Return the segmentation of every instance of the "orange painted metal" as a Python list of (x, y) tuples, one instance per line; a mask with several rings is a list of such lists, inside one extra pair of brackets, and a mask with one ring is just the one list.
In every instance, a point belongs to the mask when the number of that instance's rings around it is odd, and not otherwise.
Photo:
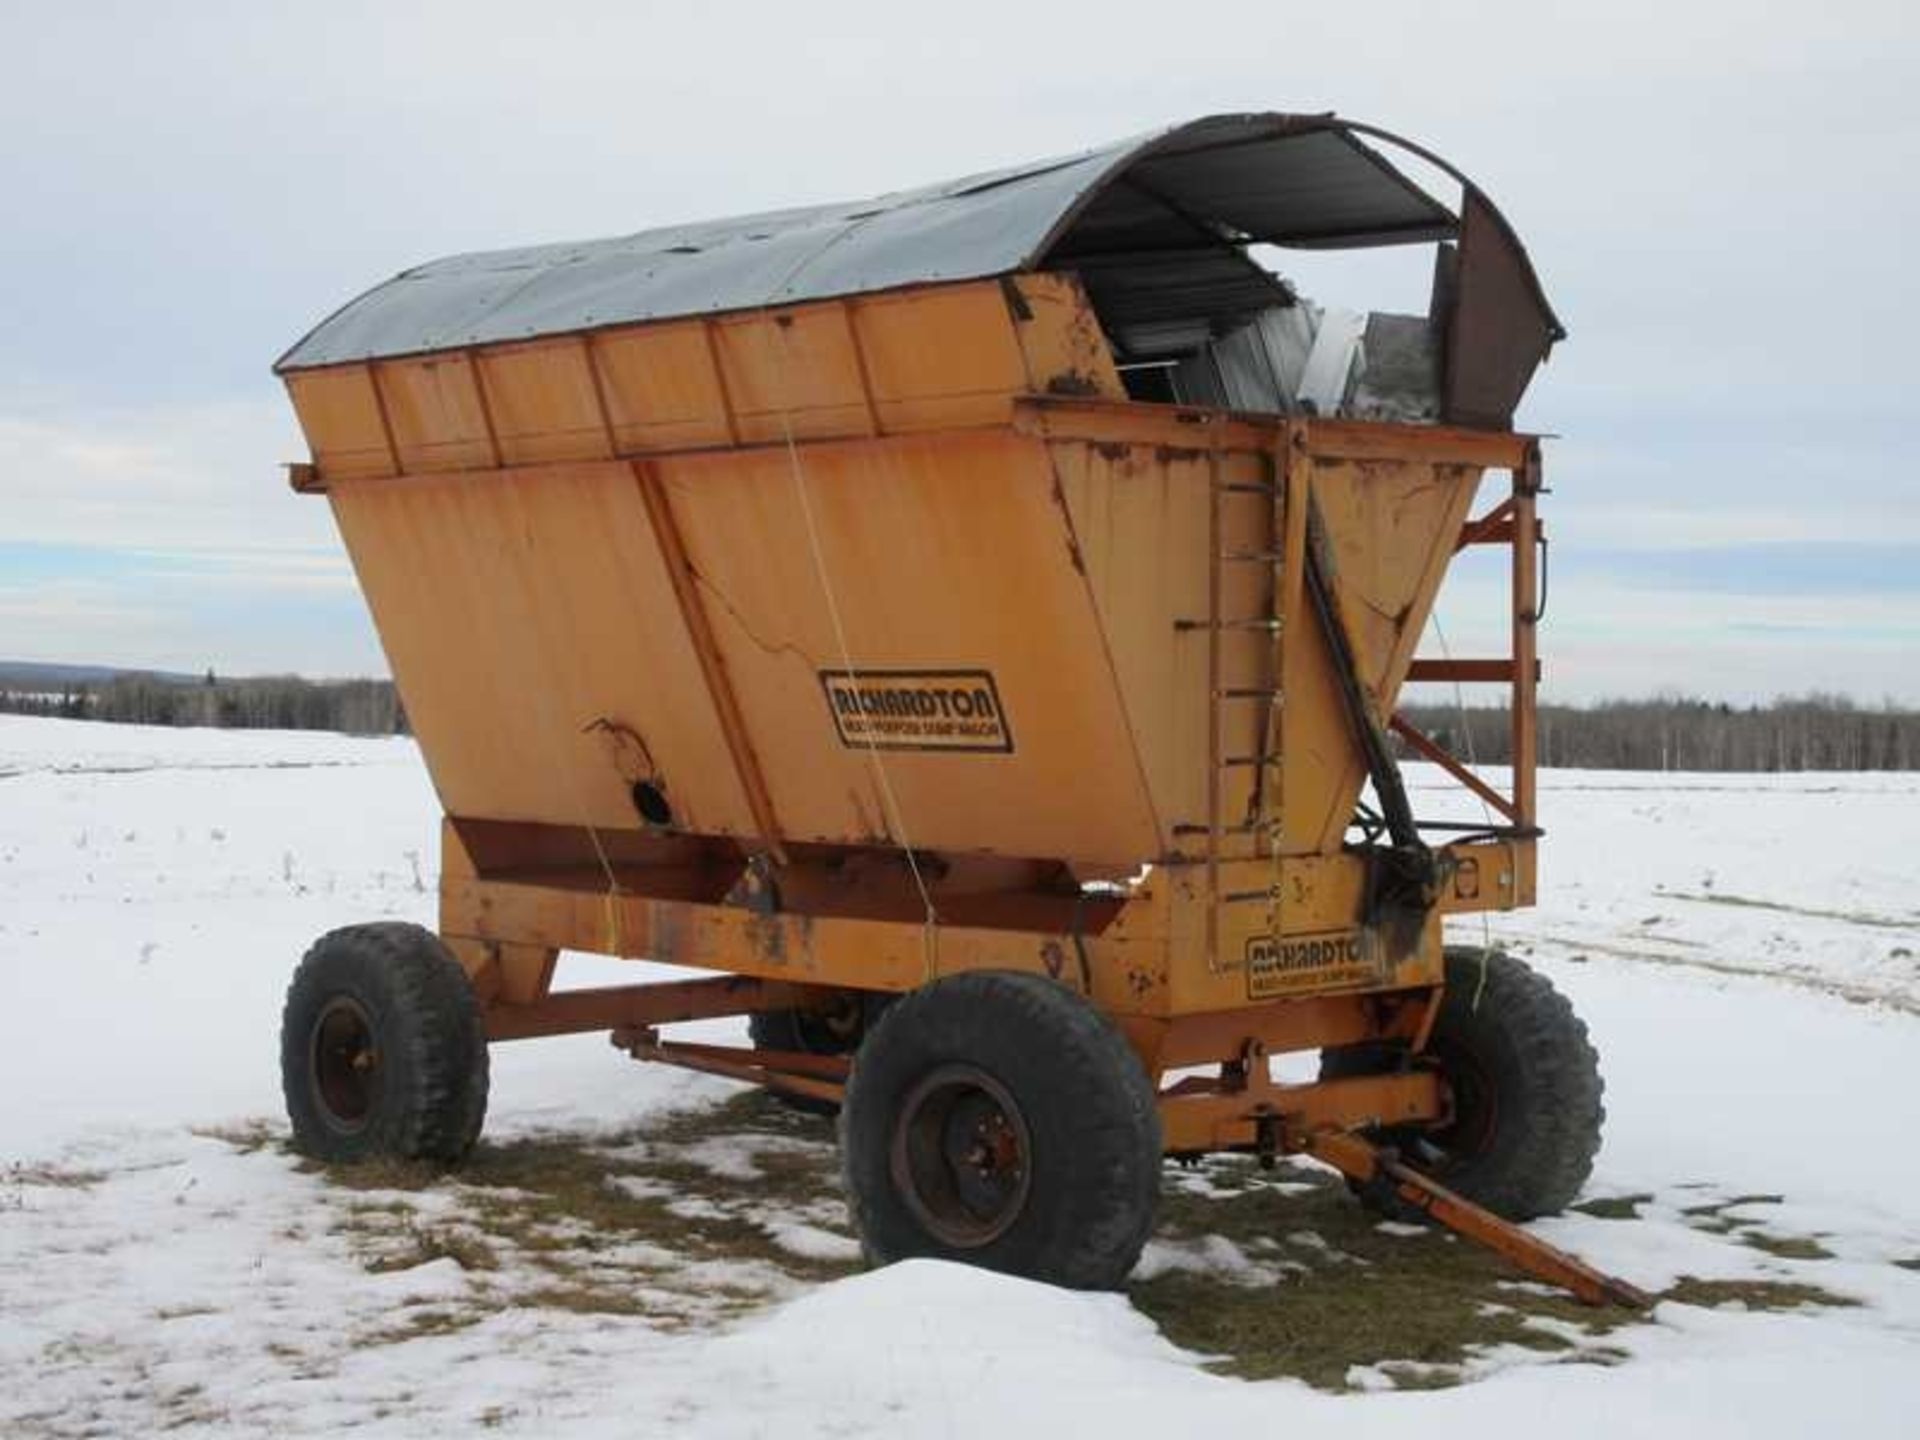
[(1615, 1304), (1637, 1309), (1652, 1308), (1654, 1298), (1626, 1281), (1601, 1272), (1516, 1225), (1451, 1192), (1433, 1178), (1420, 1173), (1354, 1135), (1334, 1130), (1319, 1130), (1297, 1139), (1297, 1148), (1329, 1164), (1362, 1186), (1390, 1183), (1396, 1196), (1444, 1225), (1497, 1252), (1527, 1274), (1567, 1290), (1589, 1305)]
[(1295, 1085), (1275, 1085), (1266, 1078), (1263, 1060), (1258, 1058), (1235, 1083), (1190, 1079), (1161, 1094), (1160, 1107), (1165, 1148), (1171, 1155), (1235, 1149), (1280, 1150), (1286, 1134), (1429, 1122), (1444, 1114), (1444, 1099), (1437, 1074), (1425, 1070)]
[(1511, 821), (1518, 823), (1519, 813), (1513, 801), (1502, 795), (1404, 717), (1395, 714), (1390, 721), (1390, 727), (1417, 755), (1439, 765), (1481, 799)]
[(1443, 847), (1436, 874), (1455, 877), (1421, 924), (1385, 926), (1369, 911), (1369, 862), (1345, 841), (1368, 765), (1333, 651), (1302, 590), (1309, 530), (1320, 538), (1354, 678), (1370, 710), (1390, 714), (1486, 468), (1534, 472), (1532, 441), (1503, 432), (1245, 415), (1129, 402), (1087, 295), (1071, 277), (1041, 273), (291, 372), (285, 377), (314, 458), (299, 480), (332, 505), (450, 823), (440, 929), (508, 1027), (627, 1023), (626, 1002), (549, 999), (552, 953), (563, 948), (662, 959), (803, 987), (902, 991), (968, 968), (1050, 974), (1123, 1021), (1148, 1065), (1226, 1058), (1247, 1039), (1298, 1050), (1364, 1033), (1409, 1033), (1440, 980), (1440, 914), (1509, 906), (1531, 893), (1531, 839)]
[(1530, 827), (1536, 824), (1537, 637), (1539, 586), (1537, 497), (1542, 487), (1540, 455), (1537, 444), (1529, 446), (1523, 467), (1514, 475), (1512, 548), (1511, 555), (1513, 674), (1510, 710), (1514, 819), (1519, 826)]
[(768, 1051), (662, 1041), (650, 1030), (614, 1033), (613, 1043), (629, 1052), (635, 1059), (667, 1064), (759, 1085), (785, 1093), (834, 1104), (842, 1101), (849, 1064), (843, 1057), (822, 1056), (798, 1052)]
[(1254, 1043), (1271, 1055), (1387, 1039), (1411, 1039), (1425, 1008), (1416, 995), (1383, 997), (1361, 994), (1303, 996), (1283, 1005), (1263, 1004), (1171, 1017), (1154, 1040), (1159, 1069), (1168, 1070), (1206, 1063), (1242, 1053)]
[(1443, 682), (1490, 683), (1510, 682), (1514, 675), (1513, 661), (1502, 659), (1465, 658), (1461, 659), (1414, 660), (1407, 677), (1410, 682)]
[(767, 784), (731, 678), (715, 638), (712, 620), (673, 513), (656, 473), (646, 461), (635, 461), (632, 468), (686, 628), (738, 780), (747, 799), (762, 847), (780, 864), (787, 858)]
[(1490, 543), (1510, 543), (1512, 518), (1515, 501), (1510, 495), (1501, 501), (1485, 514), (1463, 526), (1456, 543), (1456, 550)]
[[(284, 376), (313, 457), (289, 478), (332, 505), (447, 816), (439, 928), (480, 994), (493, 1040), (603, 1029), (634, 1055), (837, 1102), (846, 1059), (665, 1042), (658, 1025), (914, 988), (971, 969), (1042, 973), (1075, 990), (1119, 1024), (1150, 1073), (1217, 1064), (1160, 1092), (1168, 1150), (1303, 1151), (1404, 1198), (1586, 1299), (1646, 1300), (1378, 1153), (1353, 1130), (1439, 1120), (1448, 1101), (1433, 1069), (1292, 1086), (1273, 1083), (1269, 1056), (1387, 1038), (1423, 1048), (1441, 997), (1441, 917), (1532, 902), (1539, 446), (1509, 432), (1251, 415), (1130, 402), (1087, 295), (1071, 276), (1038, 273), (297, 371)], [(1385, 916), (1376, 906), (1374, 861), (1347, 837), (1383, 723), (1497, 809), (1512, 828), (1438, 847), (1422, 910)], [(1407, 680), (1495, 681), (1510, 686), (1516, 766), (1505, 797), (1392, 712)], [(1484, 543), (1510, 547), (1512, 656), (1499, 660), (1416, 661), (1416, 648), (1455, 551)], [(711, 979), (555, 993), (550, 986), (563, 948), (723, 971)], [(1486, 470), (1510, 473), (1511, 495), (1470, 519)]]
[(489, 1040), (500, 1041), (593, 1031), (634, 1029), (801, 1005), (809, 992), (801, 987), (731, 975), (714, 978), (556, 992), (526, 1003), (489, 1005), (485, 1015)]

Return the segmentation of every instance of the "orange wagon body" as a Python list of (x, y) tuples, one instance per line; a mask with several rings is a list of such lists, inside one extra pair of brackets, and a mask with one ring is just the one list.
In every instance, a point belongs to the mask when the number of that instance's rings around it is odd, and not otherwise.
[[(1047, 976), (1117, 1024), (1152, 1082), (1167, 1150), (1313, 1148), (1312, 1136), (1446, 1118), (1449, 1092), (1430, 1067), (1278, 1087), (1265, 1072), (1271, 1052), (1427, 1040), (1443, 998), (1442, 916), (1531, 903), (1536, 835), (1532, 791), (1537, 445), (1506, 428), (1513, 404), (1559, 330), (1510, 229), (1470, 185), (1457, 217), (1388, 165), (1362, 128), (1328, 117), (1234, 116), (1069, 159), (874, 202), (428, 266), (354, 301), (280, 364), (312, 453), (293, 483), (331, 502), (447, 816), (439, 934), (469, 976), (493, 1039), (603, 1028), (633, 1051), (837, 1101), (849, 1070), (845, 1055), (724, 1051), (663, 1041), (660, 1024), (722, 1013), (846, 1014), (848, 1005), (979, 971)], [(1439, 244), (1428, 410), (1414, 422), (1347, 403), (1357, 362), (1335, 323), (1247, 258), (1249, 244)], [(1448, 675), (1504, 682), (1512, 700), (1518, 758), (1511, 795), (1498, 795), (1392, 716), (1404, 683)], [(1515, 575), (1511, 656), (1460, 666), (1414, 655), (1453, 555), (1471, 543), (1504, 545)], [(1492, 799), (1500, 820), (1436, 844), (1408, 809), (1387, 738), (1391, 726)], [(724, 971), (713, 980), (554, 993), (554, 959), (568, 948)], [(1161, 1084), (1168, 1070), (1206, 1065), (1217, 1075)]]

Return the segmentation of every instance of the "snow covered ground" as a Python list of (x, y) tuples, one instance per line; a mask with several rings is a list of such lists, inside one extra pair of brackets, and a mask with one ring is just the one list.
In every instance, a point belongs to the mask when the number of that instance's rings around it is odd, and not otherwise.
[[(1920, 781), (1908, 776), (1662, 776), (1567, 772), (1544, 775), (1542, 907), (1490, 926), (1571, 994), (1603, 1053), (1609, 1133), (1586, 1204), (1542, 1232), (1668, 1298), (1645, 1320), (1592, 1326), (1436, 1236), (1368, 1226), (1307, 1168), (1169, 1170), (1165, 1223), (1130, 1295), (1078, 1295), (935, 1263), (860, 1274), (833, 1186), (830, 1130), (715, 1081), (629, 1063), (591, 1036), (498, 1048), (487, 1145), (462, 1177), (321, 1175), (282, 1150), (275, 1045), (281, 989), (304, 946), (333, 925), (385, 916), (431, 921), (437, 808), (411, 743), (320, 736), (148, 730), (0, 717), (0, 1435), (523, 1433), (527, 1435), (1180, 1434), (1226, 1426), (1263, 1433), (1470, 1434), (1912, 1435), (1920, 1386), (1920, 1113)], [(1418, 1350), (1398, 1315), (1445, 1303), (1486, 1330)], [(1411, 774), (1423, 812), (1448, 805), (1431, 770)], [(594, 983), (608, 964), (568, 957), (562, 983)], [(1355, 1295), (1381, 1300), (1353, 1329)]]

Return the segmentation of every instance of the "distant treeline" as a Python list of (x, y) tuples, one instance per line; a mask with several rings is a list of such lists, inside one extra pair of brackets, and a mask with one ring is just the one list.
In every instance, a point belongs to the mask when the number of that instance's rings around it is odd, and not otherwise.
[[(1607, 701), (1585, 706), (1543, 705), (1539, 710), (1538, 756), (1544, 766), (1644, 770), (1743, 771), (1920, 770), (1920, 712), (1892, 706), (1863, 707), (1842, 696), (1817, 694), (1744, 707), (1690, 699)], [(312, 681), (295, 677), (218, 678), (210, 672), (200, 682), (128, 673), (95, 683), (28, 688), (0, 683), (0, 712), (155, 725), (318, 730), (363, 734), (408, 734), (407, 718), (391, 683), (383, 680)], [(1453, 752), (1482, 764), (1506, 764), (1510, 758), (1510, 726), (1506, 709), (1419, 704), (1402, 707), (1411, 722)]]
[(118, 675), (100, 682), (37, 688), (0, 688), (0, 712), (163, 726), (206, 726), (227, 728), (317, 730), (380, 735), (408, 733), (406, 717), (391, 682), (382, 680), (315, 681), (289, 676), (222, 679), (209, 672), (202, 682), (189, 682), (137, 674)]
[[(1843, 770), (1912, 770), (1920, 767), (1920, 712), (1896, 707), (1866, 708), (1842, 696), (1815, 694), (1746, 708), (1689, 699), (1607, 701), (1588, 706), (1542, 705), (1539, 711), (1537, 754), (1542, 766), (1639, 770), (1780, 772)], [(1507, 709), (1410, 704), (1402, 709), (1409, 721), (1456, 754), (1486, 764), (1505, 764), (1511, 759), (1511, 731)]]

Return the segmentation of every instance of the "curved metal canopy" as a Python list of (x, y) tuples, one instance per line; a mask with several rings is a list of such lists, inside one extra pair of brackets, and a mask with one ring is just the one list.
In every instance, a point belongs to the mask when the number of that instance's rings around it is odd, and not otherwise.
[[(1070, 157), (1020, 166), (875, 199), (664, 228), (612, 239), (462, 255), (410, 269), (347, 304), (302, 339), (275, 366), (281, 372), (634, 323), (862, 294), (905, 286), (1069, 267), (1100, 275), (1125, 275), (1128, 295), (1146, 298), (1158, 288), (1204, 290), (1226, 309), (1254, 309), (1287, 292), (1242, 253), (1246, 244), (1331, 248), (1439, 241), (1455, 236), (1460, 221), (1359, 137), (1391, 135), (1332, 116), (1266, 113), (1208, 117)], [(1530, 268), (1525, 267), (1542, 312), (1551, 319)]]

